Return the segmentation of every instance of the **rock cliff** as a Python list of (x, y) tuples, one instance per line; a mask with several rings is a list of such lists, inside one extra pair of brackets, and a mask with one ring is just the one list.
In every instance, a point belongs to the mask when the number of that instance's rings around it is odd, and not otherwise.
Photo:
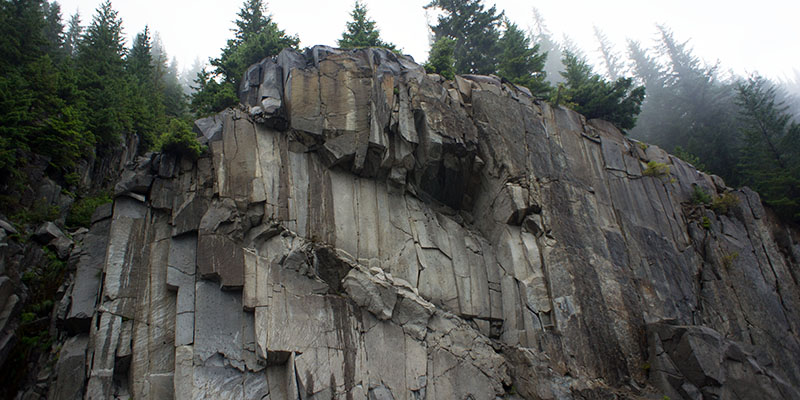
[[(450, 82), (428, 74), (410, 59), (379, 49), (344, 51), (318, 46), (301, 53), (287, 50), (248, 69), (240, 90), (242, 106), (195, 123), (210, 150), (196, 162), (161, 153), (131, 162), (117, 186), (113, 208), (100, 209), (74, 255), (80, 257), (75, 278), (59, 308), (70, 335), (61, 348), (50, 395), (54, 399), (138, 398), (322, 399), (663, 398), (677, 399), (800, 398), (800, 247), (797, 233), (773, 218), (750, 189), (735, 190), (661, 150), (630, 140), (611, 125), (531, 98), (524, 90), (490, 76), (461, 76)], [(698, 189), (727, 200), (728, 210), (692, 203), (692, 194)]]

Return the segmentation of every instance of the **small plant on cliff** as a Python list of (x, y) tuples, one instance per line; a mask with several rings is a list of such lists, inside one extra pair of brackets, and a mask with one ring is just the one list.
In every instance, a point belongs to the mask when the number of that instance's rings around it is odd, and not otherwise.
[(90, 196), (82, 198), (74, 203), (66, 219), (66, 225), (73, 228), (78, 227), (86, 227), (88, 228), (91, 222), (91, 217), (97, 207), (103, 204), (110, 203), (112, 200), (110, 194), (106, 192), (104, 192), (94, 196)]
[(703, 215), (701, 224), (704, 229), (710, 229), (711, 227), (711, 220), (706, 216), (704, 216)]
[(711, 204), (712, 210), (719, 214), (728, 214), (734, 206), (735, 207), (739, 202), (739, 198), (732, 193), (729, 192), (722, 195), (713, 200)]
[(739, 257), (739, 253), (737, 252), (733, 252), (731, 253), (727, 253), (722, 257), (721, 261), (724, 268), (726, 270), (730, 269), (734, 262)]
[(659, 177), (659, 178), (669, 176), (670, 172), (670, 168), (668, 165), (654, 161), (650, 161), (645, 169), (642, 173), (644, 176)]
[(698, 185), (693, 185), (693, 192), (691, 196), (691, 200), (693, 204), (697, 205), (706, 204), (711, 204), (712, 200), (711, 196), (701, 187)]
[(195, 134), (186, 122), (178, 119), (173, 119), (170, 123), (168, 129), (158, 140), (157, 147), (160, 151), (172, 153), (191, 158), (192, 160), (196, 160), (206, 149), (206, 146), (201, 145), (198, 141)]

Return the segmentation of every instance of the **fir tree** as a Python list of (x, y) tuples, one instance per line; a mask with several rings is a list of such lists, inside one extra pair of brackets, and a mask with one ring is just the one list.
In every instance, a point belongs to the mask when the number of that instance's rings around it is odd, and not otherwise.
[(237, 27), (234, 39), (229, 40), (220, 57), (210, 61), (211, 65), (216, 67), (215, 74), (219, 75), (227, 83), (231, 83), (236, 88), (246, 69), (251, 65), (266, 57), (277, 55), (283, 49), (289, 47), (296, 47), (299, 42), (297, 37), (288, 35), (273, 22), (271, 16), (265, 13), (266, 7), (262, 0), (247, 0), (238, 14), (239, 18), (235, 22)]
[(611, 43), (608, 38), (597, 26), (593, 26), (594, 35), (598, 43), (598, 50), (602, 56), (603, 63), (606, 69), (608, 78), (613, 81), (621, 77), (622, 67), (619, 55), (614, 51)]
[(423, 65), (427, 73), (436, 73), (450, 80), (454, 79), (455, 73), (455, 60), (453, 55), (455, 43), (455, 41), (447, 37), (443, 37), (434, 42), (429, 53), (428, 61)]
[(67, 31), (64, 40), (64, 47), (67, 55), (74, 57), (77, 53), (78, 45), (83, 34), (83, 28), (81, 25), (81, 21), (79, 13), (77, 11), (70, 19), (67, 26)]
[(129, 79), (129, 105), (128, 110), (131, 116), (131, 129), (139, 136), (140, 149), (145, 150), (149, 148), (155, 143), (155, 139), (165, 125), (162, 98), (158, 85), (158, 81), (153, 60), (151, 38), (149, 29), (146, 25), (144, 30), (135, 37), (134, 42), (126, 58), (126, 68)]
[(561, 74), (565, 79), (565, 90), (561, 94), (566, 101), (572, 103), (575, 110), (589, 118), (599, 118), (614, 123), (619, 129), (626, 130), (633, 128), (636, 123), (636, 117), (641, 110), (641, 104), (644, 99), (645, 91), (644, 87), (634, 87), (632, 78), (620, 78), (613, 82), (606, 81), (599, 75), (594, 73), (591, 67), (585, 59), (567, 51), (562, 61), (567, 69)]
[(130, 129), (130, 121), (127, 104), (124, 56), (126, 52), (123, 39), (122, 22), (117, 13), (111, 6), (110, 0), (100, 5), (87, 29), (79, 47), (77, 62), (77, 67), (81, 77), (80, 88), (85, 94), (86, 106), (84, 110), (90, 130), (94, 133), (101, 151), (108, 150), (119, 143), (123, 134)]
[(800, 144), (800, 124), (791, 120), (791, 114), (787, 113), (787, 106), (778, 100), (776, 87), (760, 76), (752, 76), (745, 81), (738, 83), (736, 87), (737, 95), (736, 102), (740, 109), (741, 131), (743, 135), (743, 142), (741, 162), (741, 169), (745, 182), (759, 192), (766, 203), (770, 204), (782, 217), (800, 222)]
[(395, 51), (395, 45), (385, 42), (380, 39), (380, 32), (377, 28), (375, 22), (367, 17), (367, 9), (365, 5), (359, 1), (356, 1), (351, 16), (354, 19), (346, 24), (346, 31), (342, 33), (342, 38), (337, 41), (338, 47), (348, 49), (370, 47), (380, 47)]
[(505, 22), (506, 28), (499, 42), (501, 52), (499, 58), (498, 73), (504, 78), (515, 84), (527, 87), (535, 97), (547, 97), (550, 91), (550, 87), (546, 80), (546, 74), (543, 70), (545, 65), (547, 54), (539, 52), (539, 45), (530, 46), (530, 41), (523, 31), (519, 29), (517, 25), (507, 20)]
[(434, 36), (435, 42), (444, 37), (455, 40), (454, 47), (455, 71), (458, 74), (490, 74), (495, 72), (500, 49), (498, 42), (500, 37), (499, 27), (502, 21), (502, 13), (498, 14), (495, 6), (485, 10), (481, 0), (432, 0), (425, 8), (436, 8), (442, 11), (442, 15), (438, 17), (438, 25), (431, 26)]

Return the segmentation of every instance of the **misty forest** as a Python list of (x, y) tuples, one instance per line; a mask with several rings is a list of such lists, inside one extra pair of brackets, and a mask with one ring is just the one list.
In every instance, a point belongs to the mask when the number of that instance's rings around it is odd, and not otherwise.
[[(1, 0), (0, 9), (0, 214), (19, 230), (66, 214), (65, 225), (71, 229), (88, 226), (94, 208), (111, 200), (111, 189), (122, 152), (169, 151), (196, 158), (207, 149), (196, 140), (191, 121), (239, 104), (238, 89), (247, 67), (288, 47), (298, 48), (302, 34), (283, 31), (272, 18), (266, 0), (246, 0), (234, 18), (235, 29), (218, 55), (181, 71), (153, 29), (145, 28), (128, 43), (122, 15), (106, 0), (90, 15), (63, 16), (58, 3), (39, 0)], [(447, 79), (464, 74), (492, 75), (523, 88), (538, 100), (574, 109), (588, 118), (606, 119), (642, 146), (657, 145), (702, 171), (722, 177), (729, 186), (753, 188), (783, 221), (800, 223), (800, 74), (787, 81), (773, 81), (757, 74), (738, 76), (692, 52), (692, 43), (666, 25), (653, 26), (653, 37), (612, 44), (600, 28), (595, 26), (596, 48), (580, 49), (567, 37), (554, 37), (542, 16), (533, 8), (528, 26), (515, 25), (501, 11), (481, 0), (433, 0), (425, 7), (438, 15), (430, 28), (430, 52), (423, 68)], [(45, 329), (35, 323), (48, 314), (54, 305), (46, 299), (58, 289), (59, 262), (54, 257), (44, 273), (22, 279), (39, 294), (23, 312), (23, 339), (12, 356), (21, 361), (49, 347)], [(383, 47), (402, 54), (403, 49), (383, 40), (365, 5), (356, 1), (337, 44), (341, 48)], [(35, 197), (30, 187), (46, 180), (54, 181), (71, 200), (56, 206)], [(2, 382), (24, 373), (23, 368), (9, 371), (4, 366)], [(710, 204), (716, 200), (699, 191), (694, 201)]]

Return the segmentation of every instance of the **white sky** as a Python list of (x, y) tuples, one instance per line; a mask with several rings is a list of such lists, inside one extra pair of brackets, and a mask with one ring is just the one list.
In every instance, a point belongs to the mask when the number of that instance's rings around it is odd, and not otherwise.
[[(756, 2), (737, 0), (673, 0), (669, 1), (635, 0), (484, 0), (485, 5), (495, 4), (513, 21), (525, 29), (532, 24), (532, 8), (537, 7), (556, 38), (567, 33), (589, 56), (595, 56), (597, 46), (591, 27), (596, 24), (623, 53), (626, 38), (636, 39), (649, 48), (655, 37), (655, 23), (663, 23), (672, 28), (678, 40), (689, 40), (696, 54), (709, 63), (719, 60), (724, 69), (730, 69), (739, 74), (757, 71), (771, 78), (794, 77), (794, 69), (800, 70), (800, 25), (796, 22), (800, 11), (800, 0), (763, 0)], [(218, 56), (227, 39), (232, 37), (231, 27), (244, 0), (114, 0), (111, 5), (120, 13), (129, 40), (147, 24), (160, 35), (169, 57), (177, 57), (181, 68), (189, 67), (197, 56), (202, 60)], [(281, 29), (300, 36), (302, 47), (317, 44), (334, 45), (344, 30), (353, 6), (353, 0), (267, 0), (268, 10)], [(430, 0), (365, 0), (371, 18), (376, 21), (384, 40), (394, 43), (421, 63), (427, 58), (428, 38), (426, 15), (422, 7)], [(62, 7), (62, 17), (66, 22), (76, 10), (80, 10), (83, 25), (87, 25), (101, 0), (58, 0)]]

